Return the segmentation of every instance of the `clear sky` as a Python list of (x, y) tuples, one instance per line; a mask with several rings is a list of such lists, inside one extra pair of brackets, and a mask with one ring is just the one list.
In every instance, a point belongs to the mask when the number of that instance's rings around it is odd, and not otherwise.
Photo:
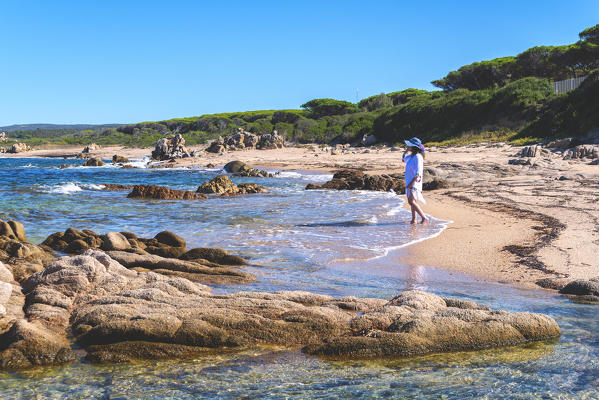
[(433, 89), (430, 82), (463, 65), (487, 59), (516, 54), (532, 46), (569, 44), (578, 40), (578, 32), (599, 22), (599, 0), (411, 1), (257, 1), (125, 1), (97, 0), (55, 1), (0, 0), (0, 126), (19, 123), (124, 123), (192, 116), (209, 113), (266, 109), (295, 108), (313, 98), (328, 97), (356, 102), (356, 88), (359, 98), (409, 88)]

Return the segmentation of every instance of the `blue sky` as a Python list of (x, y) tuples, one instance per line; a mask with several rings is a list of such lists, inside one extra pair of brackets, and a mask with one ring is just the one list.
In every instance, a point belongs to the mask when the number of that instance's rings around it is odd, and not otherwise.
[(545, 1), (528, 0), (494, 2), (480, 1), (226, 1), (20, 1), (0, 0), (0, 126), (19, 123), (124, 123), (192, 116), (209, 113), (265, 109), (296, 108), (310, 99), (324, 97), (356, 101), (356, 87), (359, 98), (409, 88), (433, 89), (430, 82), (463, 65), (482, 60), (516, 54), (532, 46), (568, 44), (578, 40), (578, 32), (599, 22), (599, 0)]

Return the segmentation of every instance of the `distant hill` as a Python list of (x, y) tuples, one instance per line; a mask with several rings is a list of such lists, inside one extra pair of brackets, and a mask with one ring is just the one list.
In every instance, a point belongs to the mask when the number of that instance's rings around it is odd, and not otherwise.
[(90, 129), (111, 128), (120, 126), (122, 124), (103, 124), (99, 125), (87, 124), (47, 124), (42, 123), (38, 124), (18, 124), (7, 126), (0, 127), (0, 132), (22, 131), (43, 130), (81, 130)]

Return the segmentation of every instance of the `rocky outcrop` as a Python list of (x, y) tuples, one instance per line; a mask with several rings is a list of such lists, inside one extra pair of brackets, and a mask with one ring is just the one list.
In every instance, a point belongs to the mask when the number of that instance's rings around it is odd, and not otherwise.
[(45, 264), (53, 260), (52, 254), (41, 247), (28, 242), (27, 241), (25, 230), (22, 224), (16, 221), (9, 221), (7, 222), (0, 220), (0, 261), (3, 261), (17, 280), (20, 281), (33, 273), (42, 270)]
[(112, 160), (113, 164), (121, 163), (125, 163), (129, 162), (129, 159), (125, 157), (118, 155), (114, 154), (116, 155), (113, 155)]
[(599, 304), (599, 277), (588, 280), (576, 280), (568, 283), (559, 290), (559, 293), (566, 295), (576, 302)]
[(221, 153), (225, 151), (242, 150), (247, 148), (268, 149), (284, 148), (284, 139), (280, 136), (276, 130), (269, 134), (257, 135), (239, 128), (238, 132), (232, 135), (224, 137), (220, 137), (212, 142), (206, 150), (207, 152), (216, 153)]
[(308, 184), (305, 188), (309, 190), (314, 189), (356, 190), (388, 191), (392, 190), (398, 193), (402, 193), (405, 189), (405, 184), (403, 176), (398, 174), (388, 175), (368, 175), (360, 171), (347, 170), (343, 170), (335, 173), (332, 180), (323, 184)]
[(525, 146), (518, 152), (517, 156), (522, 157), (528, 157), (532, 158), (541, 156), (542, 150), (541, 146), (537, 145), (533, 145), (529, 146)]
[(247, 273), (229, 268), (233, 266), (238, 266), (247, 264), (242, 258), (228, 254), (225, 250), (204, 248), (187, 249), (185, 240), (172, 232), (164, 231), (157, 234), (154, 238), (146, 239), (129, 232), (110, 232), (104, 235), (88, 230), (79, 230), (70, 228), (63, 232), (58, 232), (49, 236), (42, 244), (54, 250), (69, 254), (81, 254), (90, 249), (101, 250), (105, 251), (127, 268), (139, 270), (152, 270), (163, 275), (184, 277), (191, 280), (208, 283), (244, 283), (254, 281), (253, 277)]
[(227, 175), (219, 175), (211, 180), (200, 185), (196, 193), (215, 194), (219, 194), (225, 196), (258, 193), (262, 193), (267, 192), (265, 188), (254, 183), (241, 183), (237, 186)]
[[(127, 269), (113, 258), (101, 252), (90, 250), (82, 255), (60, 259), (43, 271), (33, 275), (22, 285), (26, 296), (25, 317), (52, 334), (47, 336), (8, 335), (3, 342), (5, 350), (0, 353), (0, 365), (20, 366), (13, 355), (21, 348), (30, 351), (21, 366), (29, 366), (32, 360), (39, 364), (66, 361), (72, 354), (64, 344), (70, 334), (91, 362), (124, 362), (141, 358), (190, 357), (208, 349), (241, 349), (257, 345), (302, 346), (306, 353), (356, 357), (389, 356), (412, 356), (434, 352), (471, 350), (551, 339), (560, 335), (560, 329), (552, 318), (538, 314), (493, 311), (470, 301), (444, 298), (420, 291), (407, 291), (390, 300), (348, 297), (340, 298), (300, 291), (285, 291), (273, 293), (243, 292), (232, 294), (212, 294), (209, 287), (184, 279), (167, 277), (151, 272), (140, 272)], [(30, 322), (20, 319), (8, 329), (18, 328)], [(55, 357), (36, 357), (36, 350), (40, 355), (49, 354)], [(50, 346), (40, 342), (39, 337), (45, 338)]]
[(167, 187), (152, 185), (134, 185), (132, 191), (128, 194), (127, 198), (144, 199), (176, 200), (193, 200), (206, 198), (206, 196), (202, 194), (190, 191), (171, 189)]
[(83, 154), (87, 154), (93, 151), (95, 151), (99, 149), (101, 147), (94, 143), (91, 144), (85, 147), (82, 151)]
[(184, 158), (191, 157), (192, 155), (185, 146), (185, 139), (179, 134), (166, 138), (159, 139), (156, 144), (155, 148), (152, 152), (152, 158), (155, 160), (166, 160), (180, 158)]
[(563, 158), (564, 160), (573, 159), (582, 159), (584, 158), (595, 159), (599, 158), (599, 146), (587, 145), (581, 145), (565, 150)]
[(273, 177), (274, 175), (263, 170), (259, 170), (252, 168), (243, 162), (241, 161), (231, 161), (224, 166), (224, 170), (234, 176), (241, 177)]
[(24, 152), (31, 151), (31, 147), (27, 145), (24, 143), (16, 143), (4, 151), (7, 153), (12, 153), (14, 154)]
[(133, 189), (135, 185), (114, 184), (100, 184), (102, 185), (104, 190), (119, 191), (127, 190), (131, 190)]
[(94, 167), (103, 166), (106, 164), (99, 158), (95, 157), (89, 159), (83, 163), (83, 166), (90, 166)]
[(453, 299), (444, 299), (435, 295), (419, 291), (410, 291), (403, 293), (376, 309), (353, 318), (350, 322), (351, 332), (343, 336), (327, 340), (323, 343), (310, 345), (305, 348), (306, 353), (320, 355), (363, 357), (398, 356), (411, 356), (429, 353), (480, 349), (525, 343), (534, 340), (541, 340), (554, 338), (560, 336), (560, 329), (553, 319), (545, 315), (528, 313), (517, 313), (513, 314), (503, 311), (494, 311), (473, 302)]
[(0, 132), (0, 142), (3, 142), (7, 140), (8, 139), (6, 133), (7, 132)]

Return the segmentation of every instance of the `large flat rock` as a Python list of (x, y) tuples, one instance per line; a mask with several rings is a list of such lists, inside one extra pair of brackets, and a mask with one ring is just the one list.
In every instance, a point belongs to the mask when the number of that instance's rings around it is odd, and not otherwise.
[(407, 291), (390, 300), (348, 297), (340, 298), (300, 291), (286, 291), (273, 293), (243, 292), (225, 295), (212, 293), (209, 287), (186, 279), (128, 269), (107, 254), (96, 250), (88, 250), (82, 255), (62, 258), (44, 270), (33, 275), (22, 284), (27, 299), (24, 317), (16, 317), (0, 355), (0, 365), (13, 368), (68, 361), (73, 356), (65, 341), (72, 339), (87, 352), (88, 359), (97, 362), (127, 361), (139, 358), (188, 357), (205, 350), (239, 349), (257, 345), (279, 345), (303, 349), (310, 354), (361, 357), (392, 356), (408, 356), (444, 351), (469, 350), (518, 344), (560, 336), (560, 329), (553, 319), (545, 315), (494, 311), (469, 301), (445, 299), (433, 294), (417, 291)]

